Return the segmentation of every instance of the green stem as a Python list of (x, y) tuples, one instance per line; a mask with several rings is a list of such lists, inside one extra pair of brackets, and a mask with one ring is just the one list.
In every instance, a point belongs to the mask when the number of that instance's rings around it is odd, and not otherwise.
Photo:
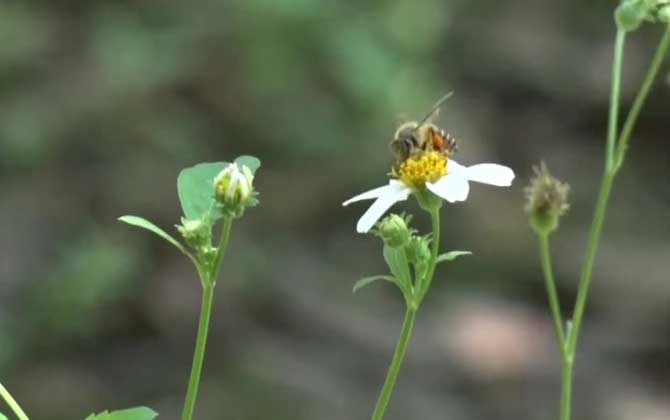
[(632, 133), (640, 113), (667, 52), (670, 41), (670, 25), (668, 25), (660, 41), (644, 80), (625, 122), (617, 143), (616, 139), (619, 91), (625, 34), (619, 31), (617, 35), (612, 76), (613, 76), (607, 142), (607, 153), (605, 171), (601, 184), (590, 233), (586, 256), (581, 275), (573, 316), (572, 324), (566, 333), (563, 355), (562, 372), (562, 390), (560, 420), (570, 420), (573, 373), (574, 360), (592, 277), (596, 257), (599, 245), (609, 200), (615, 179), (623, 164)]
[(7, 404), (12, 410), (19, 419), (20, 420), (29, 420), (28, 416), (25, 413), (16, 401), (5, 387), (0, 383), (0, 396), (5, 400)]
[(439, 252), (440, 238), (440, 208), (434, 208), (429, 211), (431, 216), (431, 220), (433, 232), (431, 247), (431, 258), (428, 271), (422, 285), (418, 302), (420, 304), (430, 288), (434, 275), (437, 264), (437, 260)]
[(563, 355), (565, 351), (565, 336), (560, 306), (560, 301), (557, 292), (552, 267), (549, 234), (539, 234), (540, 250), (541, 260), (549, 302), (554, 322), (558, 345), (560, 353)]
[(670, 42), (670, 26), (668, 24), (653, 57), (648, 71), (624, 124), (619, 140), (615, 168), (618, 172), (623, 163), (631, 136), (639, 115), (647, 98), (654, 81), (655, 80), (667, 53)]
[(224, 220), (221, 235), (220, 242), (218, 248), (218, 252), (210, 278), (213, 285), (215, 285), (219, 275), (221, 267), (221, 264), (225, 255), (228, 245), (230, 237), (230, 232), (232, 227), (233, 217), (226, 217)]
[(203, 291), (201, 309), (197, 336), (188, 388), (182, 414), (182, 420), (191, 420), (194, 412), (204, 359), (206, 347), (213, 302), (215, 285), (228, 244), (232, 225), (232, 218), (226, 218), (223, 225), (220, 242), (214, 264), (210, 273), (204, 273), (203, 284)]
[(374, 420), (381, 420), (383, 417), (389, 402), (407, 349), (410, 339), (416, 314), (416, 311), (408, 307), (405, 317), (400, 337), (396, 347), (395, 353), (391, 364), (388, 371), (386, 379), (371, 419)]
[[(638, 118), (653, 83), (656, 78), (670, 43), (670, 25), (668, 25), (660, 41), (644, 80), (635, 100), (632, 108), (627, 117), (617, 146), (615, 163), (610, 169), (606, 171), (601, 184), (598, 200), (592, 225), (586, 257), (581, 276), (576, 303), (574, 310), (572, 328), (566, 344), (568, 353), (573, 358), (576, 350), (582, 321), (588, 296), (597, 251), (610, 195), (616, 176), (624, 161), (629, 141)], [(613, 72), (613, 74), (620, 74), (620, 72)], [(614, 118), (610, 114), (610, 121)]]
[(612, 68), (612, 75), (611, 90), (609, 114), (606, 153), (606, 171), (610, 171), (614, 163), (614, 155), (616, 144), (616, 140), (618, 129), (618, 119), (619, 103), (621, 79), (626, 32), (619, 28), (616, 35), (614, 57)]
[(571, 414), (572, 383), (573, 375), (573, 360), (564, 356), (562, 366), (562, 372), (561, 376), (562, 380), (561, 404), (560, 411), (560, 420), (570, 420)]
[(382, 420), (392, 394), (410, 339), (412, 330), (415, 320), (417, 310), (430, 287), (436, 268), (440, 242), (440, 206), (434, 207), (427, 207), (427, 211), (431, 214), (433, 233), (431, 248), (431, 258), (429, 264), (429, 268), (426, 275), (419, 284), (418, 294), (417, 298), (412, 297), (414, 305), (408, 305), (402, 329), (391, 364), (388, 371), (386, 379), (371, 419), (374, 420)]
[(214, 285), (206, 285), (203, 290), (202, 303), (197, 337), (188, 389), (182, 415), (182, 420), (188, 420), (192, 419), (204, 360), (209, 325), (212, 308)]
[(615, 177), (615, 172), (611, 171), (604, 175), (599, 194), (590, 234), (585, 261), (578, 289), (577, 297), (572, 320), (572, 327), (566, 343), (568, 356), (573, 356), (575, 351), (590, 287), (595, 260), (599, 246), (603, 226), (610, 195)]

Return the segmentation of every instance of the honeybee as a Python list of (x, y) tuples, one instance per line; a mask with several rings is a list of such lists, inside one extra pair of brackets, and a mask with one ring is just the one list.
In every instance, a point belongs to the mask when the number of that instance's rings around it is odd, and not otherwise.
[(435, 151), (452, 155), (457, 151), (458, 147), (456, 139), (444, 130), (431, 122), (432, 118), (437, 114), (442, 103), (452, 95), (452, 91), (439, 100), (431, 110), (420, 122), (412, 121), (401, 124), (395, 133), (394, 138), (391, 143), (391, 148), (396, 159), (399, 164), (405, 161), (416, 154), (428, 151)]

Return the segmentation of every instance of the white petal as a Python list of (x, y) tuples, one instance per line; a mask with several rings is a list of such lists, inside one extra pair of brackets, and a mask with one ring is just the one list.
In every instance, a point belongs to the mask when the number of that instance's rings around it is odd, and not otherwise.
[(447, 168), (447, 172), (448, 174), (455, 173), (461, 173), (467, 170), (467, 167), (464, 166), (460, 164), (455, 161), (450, 159), (451, 160), (448, 160)]
[(360, 219), (357, 224), (357, 232), (362, 233), (367, 233), (391, 206), (397, 202), (402, 201), (407, 199), (411, 192), (411, 190), (400, 183), (400, 188), (396, 187), (390, 188), (373, 203)]
[(388, 185), (382, 186), (366, 192), (356, 196), (344, 202), (342, 206), (347, 206), (351, 203), (364, 200), (375, 199), (380, 197), (385, 194), (405, 188), (404, 184), (395, 180), (391, 180)]
[(469, 185), (467, 180), (460, 172), (456, 171), (446, 175), (434, 183), (425, 183), (428, 189), (435, 194), (451, 203), (459, 201), (464, 201), (467, 199), (469, 192)]
[(504, 187), (511, 186), (515, 176), (514, 172), (508, 167), (496, 164), (490, 164), (486, 163), (484, 164), (480, 164), (468, 167), (465, 172), (466, 176), (468, 180), (491, 185)]

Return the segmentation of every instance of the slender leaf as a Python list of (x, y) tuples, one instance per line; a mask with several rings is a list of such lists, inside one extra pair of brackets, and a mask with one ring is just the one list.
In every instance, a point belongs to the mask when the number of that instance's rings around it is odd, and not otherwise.
[(8, 420), (6, 416), (4, 416), (1, 412), (0, 414), (0, 420)]
[(397, 281), (394, 277), (390, 276), (382, 275), (377, 275), (373, 276), (367, 277), (361, 279), (357, 281), (353, 287), (353, 293), (355, 293), (359, 290), (365, 287), (378, 280), (385, 280), (389, 282), (393, 283), (397, 285)]
[(158, 414), (149, 408), (145, 407), (134, 408), (110, 412), (109, 411), (105, 411), (98, 414), (92, 414), (84, 420), (152, 420), (157, 417)]
[(254, 174), (261, 165), (261, 163), (259, 159), (253, 156), (245, 155), (238, 157), (235, 161), (238, 165), (242, 165), (248, 167), (251, 171)]
[(201, 163), (181, 171), (177, 179), (178, 193), (183, 212), (186, 218), (190, 220), (203, 220), (209, 213), (215, 203), (213, 179), (230, 163), (224, 162), (214, 162), (212, 163)]
[(471, 255), (472, 255), (472, 252), (468, 251), (451, 251), (441, 255), (437, 257), (437, 263), (448, 262), (454, 261), (456, 259), (462, 256)]
[(163, 230), (151, 222), (141, 217), (128, 215), (118, 218), (119, 221), (126, 223), (133, 226), (142, 228), (152, 232), (165, 240), (176, 247), (182, 252), (188, 255), (190, 255), (183, 245)]

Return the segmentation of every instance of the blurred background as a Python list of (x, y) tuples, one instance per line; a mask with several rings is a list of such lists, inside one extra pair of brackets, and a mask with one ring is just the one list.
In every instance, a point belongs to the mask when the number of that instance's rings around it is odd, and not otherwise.
[[(555, 174), (572, 185), (572, 208), (554, 242), (555, 265), (565, 314), (571, 310), (602, 165), (614, 32), (613, 1), (371, 1), (261, 0), (245, 1), (1, 1), (0, 7), (0, 378), (35, 420), (81, 419), (93, 411), (147, 404), (168, 420), (178, 418), (188, 379), (200, 301), (200, 286), (192, 266), (170, 246), (150, 234), (116, 222), (122, 214), (144, 215), (173, 234), (180, 215), (175, 179), (182, 167), (254, 153), (264, 164), (256, 180), (262, 203), (234, 226), (232, 243), (219, 284), (197, 414), (200, 419), (346, 420), (368, 419), (385, 375), (405, 311), (397, 289), (379, 284), (352, 295), (351, 287), (359, 277), (386, 272), (378, 239), (356, 234), (353, 226), (368, 204), (341, 208), (342, 200), (383, 183), (392, 161), (387, 145), (402, 118), (419, 118), (447, 91), (455, 90), (437, 121), (460, 140), (460, 163), (497, 162), (513, 167), (519, 177), (510, 190), (476, 185), (467, 202), (443, 209), (443, 249), (471, 249), (475, 255), (440, 268), (431, 293), (423, 306), (387, 419), (555, 419), (559, 394), (559, 364), (534, 238), (523, 213), (523, 191), (533, 165), (544, 159)], [(670, 87), (659, 80), (639, 122), (628, 162), (614, 190), (576, 365), (575, 420), (661, 420), (670, 416), (670, 190), (667, 180)], [(629, 39), (622, 102), (628, 110), (661, 31), (649, 25)], [(416, 213), (417, 227), (427, 229), (427, 220), (412, 201), (395, 208)]]

